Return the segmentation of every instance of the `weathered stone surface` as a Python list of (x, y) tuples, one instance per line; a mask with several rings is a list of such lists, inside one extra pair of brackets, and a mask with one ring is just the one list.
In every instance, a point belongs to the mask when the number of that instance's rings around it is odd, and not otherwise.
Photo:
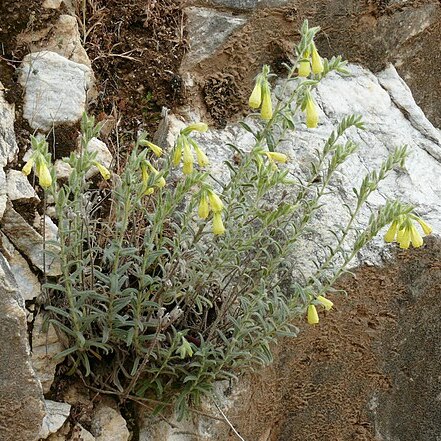
[(45, 414), (41, 387), (31, 366), (30, 359), (25, 311), (23, 307), (23, 302), (12, 274), (5, 258), (0, 253), (0, 333), (1, 337), (0, 350), (0, 439), (11, 441), (36, 440)]
[(63, 2), (63, 0), (44, 0), (42, 6), (43, 8), (50, 9), (59, 9), (61, 5)]
[(51, 434), (55, 433), (62, 427), (66, 420), (69, 416), (71, 407), (69, 404), (57, 402), (49, 400), (45, 400), (46, 413), (39, 435), (41, 439), (47, 439)]
[(91, 77), (91, 69), (82, 64), (76, 63), (54, 52), (42, 51), (27, 55), (23, 60), (20, 70), (20, 83), (25, 89), (25, 95), (23, 112), (30, 125), (34, 129), (47, 132), (55, 125), (64, 123), (71, 124), (77, 123), (85, 109), (87, 91), (90, 85)]
[[(58, 259), (47, 254), (44, 257), (43, 244), (43, 237), (22, 218), (12, 207), (8, 207), (5, 212), (3, 218), (0, 222), (0, 226), (3, 232), (19, 251), (29, 258), (29, 259), (36, 267), (42, 271), (46, 271), (46, 274), (50, 276), (56, 276), (61, 274), (60, 263)], [(57, 248), (50, 244), (46, 244), (46, 249), (57, 253)]]
[(251, 10), (258, 7), (262, 7), (281, 6), (287, 4), (291, 0), (209, 0), (209, 3), (216, 6), (222, 6), (234, 9), (238, 9)]
[(9, 200), (13, 201), (22, 202), (32, 202), (30, 203), (38, 202), (40, 200), (31, 184), (29, 182), (26, 176), (20, 171), (10, 169), (7, 173), (7, 185), (6, 189)]
[(8, 262), (15, 280), (19, 289), (20, 293), (24, 300), (32, 300), (41, 294), (41, 285), (36, 275), (31, 270), (27, 262), (15, 248), (14, 246), (4, 234), (0, 232), (0, 248)]
[(95, 437), (92, 434), (79, 424), (78, 424), (74, 427), (73, 431), (72, 436), (69, 441), (95, 441)]
[(10, 104), (4, 99), (3, 90), (3, 86), (0, 82), (0, 167), (4, 167), (8, 163), (12, 161), (18, 152), (18, 147), (15, 136), (14, 130), (15, 110), (14, 105)]
[[(90, 152), (96, 152), (96, 161), (108, 168), (110, 167), (113, 159), (112, 155), (105, 143), (97, 138), (92, 138), (89, 142), (87, 148)], [(98, 169), (96, 167), (92, 167), (86, 174), (86, 178), (90, 178), (99, 173)]]
[(119, 412), (107, 405), (102, 405), (97, 410), (92, 419), (91, 430), (92, 435), (95, 436), (96, 441), (105, 441), (109, 440), (116, 441), (128, 441), (130, 434), (127, 428), (126, 422)]
[(221, 46), (232, 32), (241, 26), (246, 23), (246, 18), (236, 16), (228, 13), (220, 12), (211, 9), (191, 7), (185, 10), (187, 17), (187, 29), (190, 46), (190, 51), (185, 57), (184, 64), (188, 66), (195, 64), (207, 57), (213, 55), (217, 48)]
[(44, 325), (44, 318), (42, 314), (38, 314), (34, 321), (32, 331), (32, 363), (35, 372), (43, 388), (44, 394), (48, 393), (53, 382), (55, 373), (56, 367), (63, 359), (55, 359), (54, 357), (64, 349), (52, 324), (48, 326), (47, 332), (43, 329)]
[[(388, 198), (405, 200), (417, 206), (420, 214), (439, 231), (441, 227), (441, 162), (441, 143), (439, 139), (439, 131), (432, 126), (415, 103), (409, 90), (392, 67), (376, 76), (359, 66), (350, 65), (351, 77), (330, 76), (320, 83), (316, 96), (319, 107), (320, 123), (318, 129), (308, 130), (303, 123), (305, 117), (300, 117), (296, 132), (287, 134), (289, 141), (283, 143), (278, 149), (290, 158), (289, 166), (295, 175), (301, 174), (314, 157), (314, 149), (320, 149), (336, 124), (345, 116), (352, 114), (362, 114), (367, 129), (363, 131), (351, 129), (347, 136), (359, 145), (359, 152), (344, 164), (331, 186), (336, 195), (323, 199), (328, 203), (318, 214), (317, 221), (312, 225), (315, 232), (309, 241), (301, 242), (304, 249), (304, 265), (311, 265), (309, 256), (316, 253), (316, 242), (326, 243), (333, 240), (328, 231), (348, 218), (342, 203), (353, 204), (354, 198), (351, 187), (359, 185), (368, 168), (372, 169), (380, 164), (394, 147), (404, 144), (409, 145), (411, 156), (407, 162), (405, 171), (394, 171), (370, 199), (370, 208), (378, 207)], [(229, 142), (247, 150), (253, 145), (254, 137), (237, 125), (231, 125), (222, 131), (213, 130), (199, 136), (199, 144), (205, 148), (215, 174), (226, 180), (229, 173), (223, 162), (231, 157), (231, 150), (226, 147)], [(380, 236), (359, 256), (362, 261), (380, 262), (382, 253), (388, 247)], [(366, 222), (371, 212), (367, 207), (360, 215), (360, 223)], [(259, 123), (249, 117), (246, 122), (255, 129)]]
[(6, 208), (7, 201), (6, 186), (6, 178), (4, 170), (0, 166), (0, 219), (1, 219)]
[[(37, 31), (30, 31), (23, 33), (18, 36), (19, 43), (28, 45), (31, 52), (50, 51), (58, 54), (76, 63), (84, 64), (89, 67), (91, 66), (90, 60), (82, 44), (81, 38), (76, 17), (72, 15), (63, 14), (59, 17), (57, 22)], [(58, 9), (61, 2), (58, 0), (46, 0), (47, 8)]]

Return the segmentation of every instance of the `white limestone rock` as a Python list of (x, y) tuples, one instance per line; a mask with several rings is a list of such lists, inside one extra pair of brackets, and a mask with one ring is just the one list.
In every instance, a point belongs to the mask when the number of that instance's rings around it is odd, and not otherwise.
[(47, 439), (51, 434), (55, 433), (62, 427), (66, 420), (69, 416), (71, 407), (69, 404), (57, 402), (49, 400), (45, 400), (45, 405), (47, 413), (43, 421), (39, 436), (40, 436), (40, 439)]
[(48, 325), (47, 332), (44, 328), (44, 315), (38, 314), (34, 321), (32, 331), (32, 364), (38, 378), (43, 388), (44, 394), (48, 393), (53, 382), (56, 368), (57, 365), (63, 361), (63, 358), (55, 359), (55, 356), (59, 354), (64, 349), (52, 324)]
[(92, 419), (91, 430), (92, 435), (95, 436), (96, 441), (106, 441), (110, 440), (115, 441), (128, 441), (130, 434), (127, 428), (126, 422), (119, 412), (110, 406), (105, 405), (101, 405), (97, 410)]
[(87, 91), (91, 85), (92, 72), (90, 68), (82, 64), (76, 63), (54, 52), (42, 51), (29, 54), (24, 57), (20, 70), (19, 80), (25, 91), (23, 114), (33, 129), (47, 132), (54, 126), (61, 124), (75, 124), (80, 120), (86, 105)]
[(15, 112), (15, 108), (13, 104), (9, 104), (5, 99), (3, 93), (3, 86), (0, 82), (0, 168), (4, 167), (13, 160), (18, 152), (18, 147), (15, 136), (14, 128)]
[(29, 182), (27, 178), (21, 171), (17, 170), (10, 169), (7, 173), (7, 185), (6, 190), (9, 200), (14, 201), (21, 202), (38, 203), (40, 200), (33, 187)]
[[(87, 148), (90, 152), (96, 152), (96, 161), (108, 168), (110, 168), (113, 158), (111, 153), (107, 147), (105, 143), (97, 138), (92, 138), (89, 142)], [(86, 174), (86, 178), (89, 179), (99, 173), (98, 169), (94, 165)]]
[(0, 252), (0, 363), (0, 440), (11, 441), (36, 440), (45, 414), (44, 410), (42, 390), (30, 363), (30, 357), (26, 318), (24, 307), (24, 302), (7, 261)]
[[(60, 260), (47, 254), (44, 258), (43, 239), (41, 235), (25, 221), (22, 216), (9, 206), (5, 211), (3, 218), (0, 222), (0, 226), (2, 231), (20, 252), (24, 255), (39, 269), (44, 272), (49, 276), (57, 276), (61, 274)], [(46, 249), (55, 253), (59, 251), (58, 247), (52, 244), (46, 244)]]
[(0, 231), (0, 247), (9, 264), (12, 273), (22, 296), (24, 300), (32, 300), (41, 294), (41, 285), (37, 276), (31, 270), (28, 263), (4, 234)]
[[(310, 257), (317, 254), (318, 244), (332, 243), (333, 238), (328, 229), (335, 229), (347, 219), (347, 213), (342, 204), (354, 204), (353, 186), (357, 187), (368, 170), (376, 169), (395, 147), (405, 144), (409, 146), (410, 156), (406, 163), (406, 169), (393, 171), (369, 200), (369, 205), (360, 213), (360, 226), (366, 223), (370, 214), (369, 207), (374, 210), (384, 203), (387, 198), (404, 200), (417, 206), (417, 211), (437, 231), (441, 231), (441, 145), (439, 132), (424, 116), (414, 101), (410, 91), (392, 67), (376, 76), (360, 66), (349, 65), (352, 76), (346, 78), (333, 73), (320, 83), (315, 94), (319, 109), (320, 124), (317, 129), (306, 129), (303, 116), (299, 117), (296, 131), (287, 133), (285, 142), (277, 149), (290, 157), (288, 166), (295, 176), (302, 175), (314, 157), (314, 149), (321, 149), (332, 130), (343, 117), (352, 114), (361, 114), (366, 126), (366, 131), (351, 128), (342, 140), (351, 139), (359, 145), (359, 151), (342, 166), (331, 184), (332, 195), (326, 196), (323, 200), (326, 204), (317, 214), (316, 219), (311, 225), (313, 231), (298, 245), (303, 252), (294, 257), (306, 272), (314, 269)], [(200, 135), (198, 141), (209, 157), (214, 175), (224, 181), (228, 180), (229, 172), (223, 161), (231, 160), (232, 152), (226, 144), (234, 144), (245, 150), (250, 149), (254, 143), (254, 137), (239, 125), (233, 124), (222, 130), (211, 130)], [(387, 257), (390, 246), (384, 243), (382, 237), (378, 237), (353, 261), (354, 266), (364, 262), (381, 263), (383, 257)], [(257, 119), (247, 118), (246, 123), (256, 129), (260, 123)], [(275, 94), (280, 93), (280, 83), (277, 84)], [(289, 86), (286, 93), (292, 93)]]

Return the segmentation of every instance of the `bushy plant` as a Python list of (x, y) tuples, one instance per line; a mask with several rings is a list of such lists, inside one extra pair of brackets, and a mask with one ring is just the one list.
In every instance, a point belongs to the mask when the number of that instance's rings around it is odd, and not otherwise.
[[(405, 236), (419, 247), (419, 241), (411, 227), (412, 207), (399, 201), (389, 201), (371, 216), (363, 231), (355, 221), (370, 195), (393, 168), (402, 166), (407, 155), (405, 146), (395, 149), (377, 170), (367, 174), (356, 194), (356, 204), (348, 208), (348, 223), (335, 232), (335, 242), (323, 246), (324, 259), (318, 264), (317, 273), (293, 280), (292, 257), (298, 253), (298, 241), (307, 231), (337, 169), (358, 147), (351, 141), (340, 143), (341, 136), (350, 128), (364, 129), (360, 116), (347, 116), (334, 130), (312, 163), (307, 176), (294, 178), (285, 164), (288, 158), (276, 150), (287, 132), (295, 129), (297, 112), (305, 111), (307, 127), (315, 128), (319, 118), (311, 90), (332, 70), (346, 75), (344, 62), (339, 58), (322, 60), (313, 44), (318, 28), (309, 28), (305, 21), (292, 65), (274, 107), (270, 91), (270, 69), (266, 65), (258, 76), (250, 100), (250, 107), (260, 110), (261, 124), (258, 132), (243, 124), (255, 137), (255, 147), (246, 152), (233, 145), (236, 162), (227, 162), (231, 179), (221, 183), (209, 174), (208, 161), (195, 135), (208, 129), (203, 123), (192, 124), (180, 132), (173, 151), (164, 153), (143, 134), (139, 137), (121, 173), (110, 173), (87, 148), (90, 140), (100, 132), (92, 117), (83, 116), (81, 150), (66, 160), (72, 170), (66, 183), (60, 185), (45, 172), (50, 166), (45, 140), (34, 141), (34, 158), (38, 157), (39, 169), (35, 172), (45, 177), (44, 185), (54, 197), (58, 224), (62, 276), (56, 281), (45, 285), (49, 293), (51, 322), (67, 336), (68, 344), (60, 356), (67, 356), (73, 371), (81, 371), (97, 388), (119, 395), (122, 399), (141, 398), (161, 407), (173, 402), (181, 418), (189, 405), (196, 405), (211, 392), (215, 381), (234, 378), (239, 374), (272, 362), (270, 344), (281, 336), (296, 336), (297, 330), (292, 321), (297, 314), (306, 315), (309, 323), (318, 323), (317, 305), (331, 309), (333, 303), (325, 297), (357, 252), (385, 226), (393, 222), (388, 238), (409, 246)], [(97, 167), (109, 185), (98, 190), (87, 177), (91, 167)], [(354, 245), (348, 250), (345, 246), (349, 234), (355, 235)], [(285, 93), (290, 82), (296, 83), (289, 97)]]

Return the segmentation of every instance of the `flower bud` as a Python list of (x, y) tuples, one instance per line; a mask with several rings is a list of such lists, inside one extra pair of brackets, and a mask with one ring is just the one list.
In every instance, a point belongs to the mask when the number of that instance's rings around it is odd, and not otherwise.
[(187, 135), (191, 133), (192, 131), (205, 132), (208, 130), (208, 125), (205, 123), (200, 122), (196, 123), (193, 123), (191, 124), (181, 131), (182, 134)]
[(206, 155), (197, 145), (198, 144), (193, 144), (193, 145), (195, 149), (197, 160), (200, 167), (204, 167), (210, 164), (207, 156)]
[(270, 87), (267, 81), (266, 80), (262, 86), (262, 97), (261, 118), (264, 120), (269, 120), (271, 119), (273, 114)]
[(420, 234), (414, 225), (412, 224), (410, 228), (410, 234), (412, 245), (416, 248), (421, 247), (423, 244), (423, 240)]
[(312, 62), (312, 71), (314, 74), (318, 74), (322, 73), (324, 69), (322, 60), (314, 44), (311, 56)]
[(52, 177), (49, 169), (47, 165), (45, 160), (41, 157), (37, 162), (36, 169), (36, 173), (39, 179), (40, 186), (44, 188), (47, 188), (51, 186), (52, 182)]
[(316, 128), (318, 124), (318, 113), (316, 105), (313, 99), (309, 96), (307, 99), (305, 110), (306, 116), (306, 126), (309, 128)]
[(22, 169), (22, 173), (27, 176), (29, 175), (31, 171), (34, 164), (35, 160), (31, 157), (26, 163)]
[(198, 212), (198, 216), (202, 219), (206, 219), (208, 216), (210, 211), (208, 198), (205, 193), (201, 198), (199, 203)]
[(223, 210), (224, 206), (221, 199), (220, 198), (217, 194), (212, 191), (209, 191), (208, 196), (211, 207), (214, 213), (219, 213)]
[(418, 217), (416, 217), (417, 222), (419, 223), (422, 228), (425, 235), (428, 235), (432, 233), (432, 227), (425, 222), (425, 221)]
[(319, 323), (319, 318), (316, 307), (312, 304), (308, 306), (307, 315), (307, 320), (309, 324), (315, 324)]
[(151, 141), (143, 140), (139, 142), (141, 145), (149, 147), (152, 152), (158, 157), (159, 157), (162, 155), (163, 151), (163, 149), (155, 144), (150, 142)]
[(326, 310), (331, 310), (333, 306), (333, 302), (321, 295), (317, 297), (317, 300), (324, 306)]
[(192, 173), (194, 160), (193, 155), (191, 151), (190, 146), (188, 142), (184, 137), (183, 140), (183, 172), (184, 174), (188, 174)]
[(106, 180), (110, 179), (110, 171), (103, 165), (98, 162), (94, 162), (94, 164), (98, 169), (102, 177)]
[(285, 154), (277, 152), (265, 152), (265, 155), (272, 161), (273, 161), (281, 163), (286, 163), (287, 161), (287, 157)]
[(225, 230), (225, 228), (222, 221), (222, 217), (220, 212), (214, 212), (213, 217), (213, 234), (217, 235), (221, 235), (224, 234)]
[(252, 92), (249, 99), (249, 107), (253, 109), (258, 109), (260, 106), (262, 102), (262, 91), (261, 80), (258, 76), (256, 83)]
[(298, 66), (298, 76), (301, 77), (305, 77), (305, 78), (309, 76), (311, 72), (311, 68), (309, 59), (301, 59)]
[(396, 220), (392, 222), (392, 223), (384, 237), (385, 242), (389, 243), (394, 241), (399, 225), (399, 222)]

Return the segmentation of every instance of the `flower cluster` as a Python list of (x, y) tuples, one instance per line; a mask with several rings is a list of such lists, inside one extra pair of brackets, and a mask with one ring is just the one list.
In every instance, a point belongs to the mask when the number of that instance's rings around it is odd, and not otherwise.
[(249, 99), (249, 107), (253, 109), (257, 109), (261, 108), (261, 112), (260, 115), (263, 120), (270, 120), (273, 115), (272, 103), (271, 98), (271, 90), (270, 85), (268, 79), (270, 69), (268, 65), (264, 65), (261, 73), (256, 76), (254, 88)]
[(173, 155), (173, 159), (172, 161), (174, 166), (178, 166), (181, 161), (183, 162), (183, 174), (192, 174), (194, 161), (193, 150), (196, 154), (197, 161), (200, 167), (204, 167), (208, 165), (209, 161), (205, 153), (200, 148), (194, 139), (189, 136), (192, 131), (205, 132), (208, 128), (207, 124), (203, 123), (194, 123), (183, 129), (177, 139)]
[(316, 75), (323, 73), (324, 69), (323, 62), (317, 50), (314, 42), (312, 41), (309, 48), (304, 52), (303, 57), (299, 59), (298, 66), (298, 77), (308, 77), (312, 73)]
[(397, 219), (393, 221), (384, 237), (385, 241), (389, 243), (396, 241), (402, 249), (408, 249), (411, 243), (415, 248), (423, 246), (423, 240), (413, 221), (416, 221), (422, 228), (424, 235), (429, 235), (432, 231), (431, 227), (419, 217), (411, 213), (405, 216), (401, 216)]
[(43, 137), (33, 137), (32, 135), (31, 140), (32, 148), (32, 152), (30, 157), (22, 169), (23, 174), (28, 176), (33, 168), (34, 168), (35, 173), (39, 179), (40, 186), (45, 189), (51, 186), (53, 181), (51, 172), (49, 168), (50, 164), (50, 155), (47, 151), (47, 143)]
[[(319, 323), (319, 318), (318, 314), (317, 309), (314, 303), (312, 303), (308, 306), (307, 313), (307, 320), (309, 324), (315, 324)], [(333, 302), (323, 296), (319, 295), (315, 300), (315, 302), (322, 306), (327, 310), (331, 310), (333, 306)]]
[(209, 215), (211, 210), (213, 213), (213, 234), (220, 235), (225, 232), (225, 228), (223, 224), (222, 217), (222, 212), (224, 208), (222, 201), (218, 195), (211, 189), (207, 188), (203, 188), (201, 191), (199, 205), (198, 210), (198, 214), (201, 219), (206, 219)]

